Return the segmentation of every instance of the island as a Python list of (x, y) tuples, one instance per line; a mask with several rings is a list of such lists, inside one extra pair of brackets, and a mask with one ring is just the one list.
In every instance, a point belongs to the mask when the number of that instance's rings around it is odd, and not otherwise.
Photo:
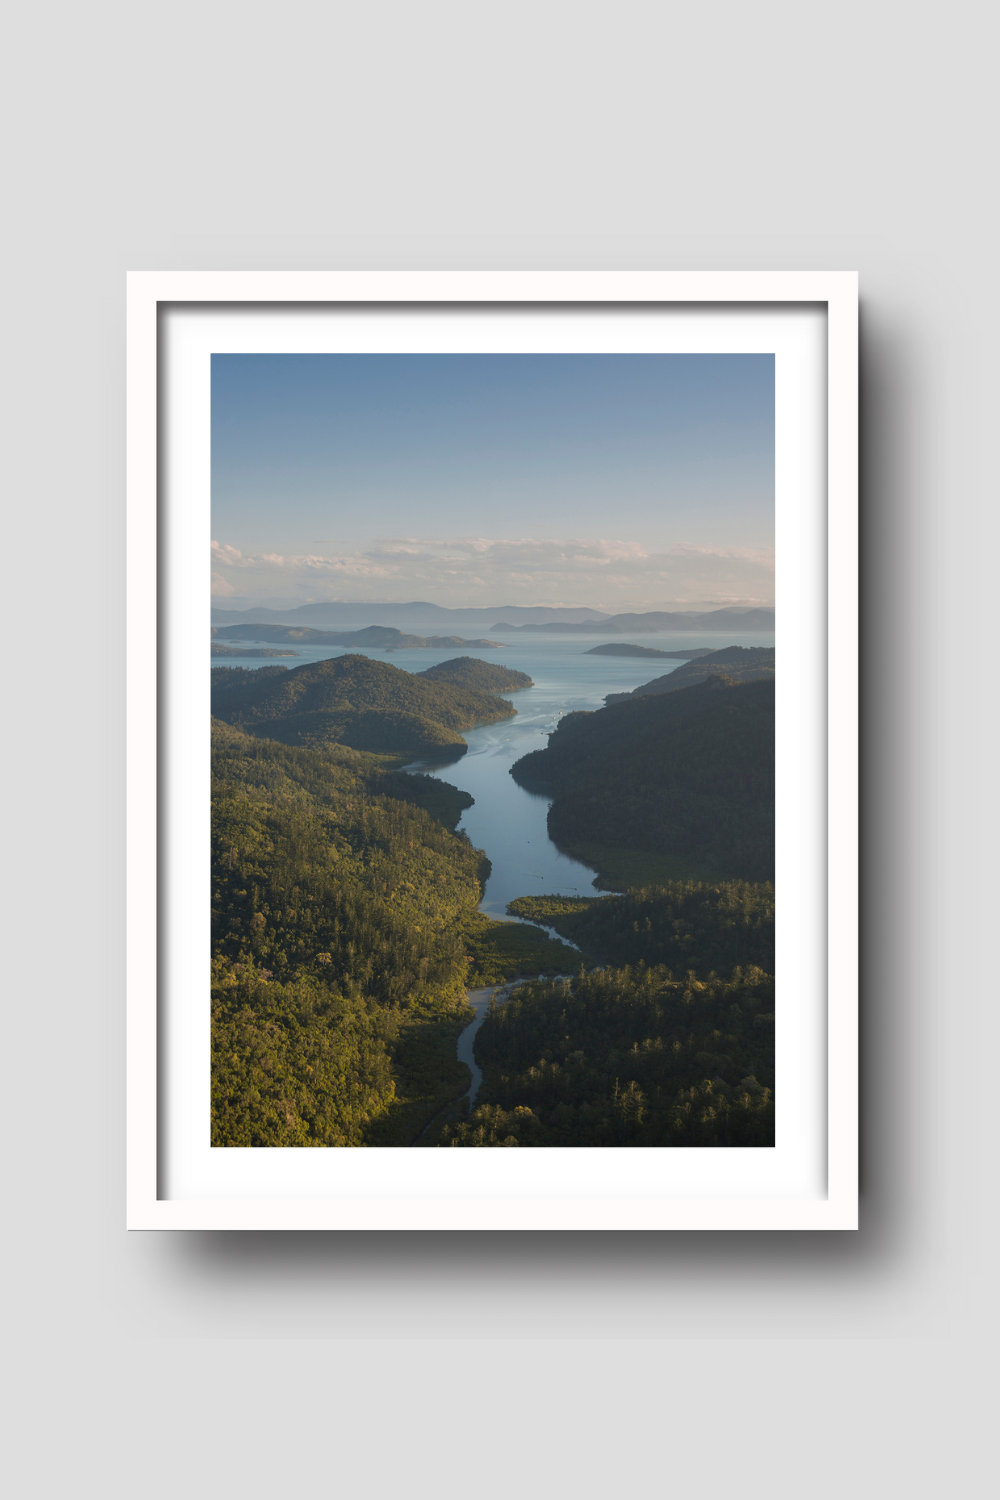
[(213, 642), (211, 646), (211, 654), (212, 658), (223, 657), (260, 658), (297, 658), (300, 653), (289, 649), (234, 647)]
[(442, 649), (453, 646), (498, 649), (505, 649), (505, 643), (488, 639), (466, 640), (457, 636), (439, 636), (425, 637), (402, 632), (394, 627), (372, 626), (349, 632), (324, 631), (305, 626), (241, 624), (223, 627), (212, 627), (212, 640), (282, 642), (294, 642), (312, 646), (335, 645), (376, 648), (392, 651), (403, 649)]
[(434, 682), (447, 682), (475, 692), (496, 693), (519, 691), (534, 686), (533, 680), (525, 673), (468, 657), (458, 657), (431, 667), (416, 675)]
[(712, 654), (712, 648), (699, 648), (691, 650), (677, 650), (671, 651), (625, 643), (607, 643), (592, 648), (583, 654), (590, 654), (620, 657), (652, 657), (685, 660), (693, 660)]

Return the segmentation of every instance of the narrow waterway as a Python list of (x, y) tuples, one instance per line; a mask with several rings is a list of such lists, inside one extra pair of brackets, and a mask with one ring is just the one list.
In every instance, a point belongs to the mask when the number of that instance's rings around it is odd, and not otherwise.
[[(469, 1067), (471, 1075), (470, 1085), (466, 1092), (439, 1110), (423, 1129), (412, 1145), (421, 1146), (429, 1132), (467, 1098), (470, 1114), (474, 1106), (482, 1081), (483, 1074), (474, 1057), (474, 1040), (488, 1013), (491, 998), (498, 994), (502, 1002), (518, 984), (530, 982), (529, 976), (500, 986), (467, 990), (467, 998), (475, 1013), (474, 1019), (460, 1034), (457, 1040), (456, 1053), (458, 1060)], [(570, 976), (563, 975), (551, 977), (566, 978)]]
[(460, 1034), (457, 1040), (457, 1058), (469, 1067), (471, 1074), (470, 1086), (463, 1095), (447, 1104), (434, 1115), (411, 1144), (415, 1147), (421, 1146), (429, 1132), (465, 1099), (469, 1100), (470, 1112), (482, 1081), (482, 1073), (475, 1061), (473, 1050), (474, 1038), (486, 1017), (490, 999), (501, 986), (467, 990), (467, 998), (475, 1013), (475, 1018)]
[(509, 773), (514, 762), (531, 751), (543, 747), (561, 715), (547, 704), (532, 701), (533, 689), (511, 696), (518, 709), (518, 718), (469, 730), (464, 735), (469, 747), (462, 759), (441, 765), (419, 761), (407, 769), (422, 771), (459, 786), (473, 796), (476, 804), (465, 812), (459, 825), (476, 847), (485, 851), (492, 865), (480, 909), (493, 918), (504, 918), (507, 903), (519, 896), (545, 894), (579, 896), (593, 894), (594, 870), (558, 850), (549, 837), (546, 820), (551, 799), (522, 789)]
[(475, 1099), (482, 1081), (482, 1073), (474, 1058), (474, 1039), (487, 1015), (490, 999), (496, 991), (496, 986), (488, 988), (474, 989), (467, 991), (469, 1003), (476, 1012), (475, 1019), (460, 1033), (457, 1043), (457, 1056), (459, 1061), (465, 1063), (470, 1069), (472, 1075), (470, 1087), (467, 1093), (470, 1109), (474, 1106)]

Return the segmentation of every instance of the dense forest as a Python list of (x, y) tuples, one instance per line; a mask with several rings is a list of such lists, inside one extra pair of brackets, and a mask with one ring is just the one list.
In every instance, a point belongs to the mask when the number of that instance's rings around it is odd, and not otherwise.
[(627, 698), (647, 696), (676, 691), (703, 681), (713, 675), (721, 675), (738, 682), (775, 678), (775, 648), (730, 646), (715, 652), (698, 653), (698, 657), (669, 673), (637, 687), (628, 694), (609, 694), (605, 699), (606, 704), (620, 702)]
[(600, 869), (608, 864), (604, 851), (625, 850), (670, 857), (677, 873), (715, 879), (768, 881), (774, 878), (774, 679), (739, 683), (717, 676), (676, 693), (633, 698), (595, 712), (565, 715), (544, 749), (523, 757), (510, 772), (526, 788), (548, 792), (554, 799), (548, 818), (550, 836), (560, 847)]
[(679, 971), (724, 972), (749, 964), (774, 973), (774, 888), (770, 883), (730, 882), (715, 885), (693, 881), (676, 881), (660, 887), (632, 890), (620, 895), (589, 898), (549, 897), (521, 897), (507, 905), (510, 912), (523, 919), (544, 924), (606, 963), (664, 965)]
[(525, 970), (556, 973), (577, 956), (563, 945), (525, 927), (491, 922), (476, 910), (487, 868), (484, 856), (450, 828), (472, 799), (451, 786), (399, 772), (390, 760), (330, 744), (321, 750), (286, 746), (214, 720), (212, 740), (213, 1046), (212, 1140), (220, 1146), (350, 1146), (409, 1143), (443, 1104), (465, 1091), (469, 1072), (454, 1056), (457, 1034), (470, 1018), (465, 985), (495, 983)]
[(360, 750), (415, 756), (429, 754), (461, 756), (467, 747), (459, 731), (512, 716), (516, 711), (510, 703), (492, 694), (472, 691), (446, 681), (433, 681), (365, 656), (351, 654), (297, 667), (275, 675), (273, 670), (250, 671), (243, 679), (219, 680), (213, 673), (213, 714), (252, 733), (293, 745), (344, 745)]
[(533, 686), (533, 681), (528, 674), (493, 663), (487, 663), (471, 657), (457, 657), (426, 669), (418, 674), (420, 678), (436, 682), (445, 682), (477, 692), (499, 693), (523, 690)]
[(495, 996), (476, 1040), (476, 1055), (485, 1079), (471, 1117), (449, 1121), (437, 1130), (433, 1144), (440, 1147), (541, 1146), (769, 1146), (773, 1144), (774, 987), (772, 977), (754, 966), (739, 967), (724, 977), (711, 972), (674, 975), (668, 967), (640, 965), (580, 972), (576, 978), (520, 985), (501, 1001)]
[(476, 1056), (485, 1076), (472, 1116), (456, 1111), (431, 1134), (434, 1146), (769, 1145), (773, 1143), (774, 891), (770, 884), (675, 882), (667, 886), (600, 898), (518, 898), (507, 909), (526, 920), (544, 922), (613, 968), (580, 967), (575, 978), (522, 985), (496, 996), (476, 1040)]
[(241, 667), (211, 667), (211, 692), (213, 711), (216, 710), (223, 696), (256, 683), (283, 677), (288, 669), (282, 665), (249, 669)]

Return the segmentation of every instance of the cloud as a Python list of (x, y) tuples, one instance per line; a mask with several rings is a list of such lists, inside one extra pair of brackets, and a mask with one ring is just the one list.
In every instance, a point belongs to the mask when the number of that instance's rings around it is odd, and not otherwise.
[[(726, 547), (680, 543), (653, 552), (637, 543), (594, 538), (396, 538), (378, 538), (367, 550), (340, 555), (245, 554), (228, 544), (212, 543), (213, 563), (241, 573), (241, 592), (270, 594), (279, 582), (283, 592), (298, 591), (302, 598), (406, 599), (420, 596), (442, 604), (542, 603), (554, 600), (617, 609), (655, 607), (663, 603), (773, 603), (773, 549)], [(219, 572), (220, 594), (235, 592)]]
[(214, 563), (226, 566), (237, 566), (243, 559), (243, 555), (239, 550), (226, 544), (220, 544), (217, 540), (212, 540), (211, 545), (212, 559)]

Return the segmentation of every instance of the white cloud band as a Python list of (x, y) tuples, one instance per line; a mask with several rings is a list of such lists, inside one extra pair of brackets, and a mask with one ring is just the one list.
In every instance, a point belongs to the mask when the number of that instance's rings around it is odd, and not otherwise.
[(596, 539), (383, 538), (364, 551), (340, 555), (245, 554), (233, 546), (212, 541), (213, 595), (226, 598), (236, 591), (226, 575), (239, 574), (240, 595), (271, 594), (280, 580), (281, 591), (310, 599), (412, 598), (420, 595), (436, 603), (466, 606), (498, 602), (588, 604), (603, 608), (655, 607), (662, 603), (773, 603), (774, 550), (677, 544), (652, 553), (639, 544)]

